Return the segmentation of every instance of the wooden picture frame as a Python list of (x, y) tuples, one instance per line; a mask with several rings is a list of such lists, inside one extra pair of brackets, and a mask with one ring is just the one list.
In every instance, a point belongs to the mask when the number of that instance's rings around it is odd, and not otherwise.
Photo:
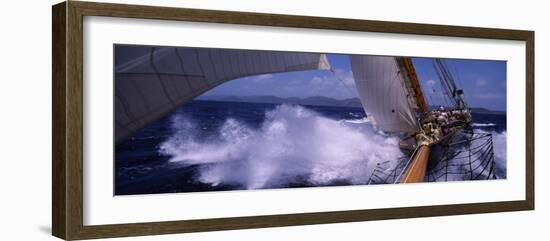
[[(452, 26), (392, 22), (253, 13), (175, 8), (86, 2), (68, 1), (53, 6), (52, 24), (53, 28), (52, 54), (53, 62), (52, 70), (53, 90), (52, 208), (52, 231), (54, 236), (68, 240), (179, 233), (302, 225), (408, 218), (528, 210), (534, 210), (534, 35), (532, 31)], [(83, 16), (99, 16), (218, 23), (356, 31), (457, 37), (524, 41), (526, 45), (525, 53), (526, 67), (526, 154), (525, 158), (526, 172), (525, 200), (466, 204), (357, 210), (292, 214), (159, 222), (87, 226), (83, 224), (83, 48)]]

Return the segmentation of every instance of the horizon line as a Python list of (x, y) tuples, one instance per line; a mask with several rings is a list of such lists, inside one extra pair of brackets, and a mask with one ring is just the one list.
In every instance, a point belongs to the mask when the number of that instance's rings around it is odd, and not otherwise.
[[(289, 98), (304, 99), (314, 97), (322, 97), (340, 101), (344, 100), (355, 99), (362, 100), (358, 97), (355, 97), (340, 99), (332, 97), (319, 95), (315, 95), (303, 97), (291, 96), (293, 97), (284, 97), (273, 95), (209, 95), (203, 96), (205, 95), (201, 95), (197, 97), (196, 96), (195, 100), (199, 100), (202, 98), (207, 97), (273, 97), (283, 99), (291, 99)], [(467, 108), (474, 109), (484, 109), (490, 111), (507, 112), (507, 110), (491, 109), (490, 109), (486, 107), (469, 107)], [(431, 107), (435, 107), (440, 106), (442, 105), (429, 105)], [(447, 106), (443, 105), (445, 107), (450, 107), (448, 106)], [(250, 103), (254, 103), (256, 102), (252, 102)]]

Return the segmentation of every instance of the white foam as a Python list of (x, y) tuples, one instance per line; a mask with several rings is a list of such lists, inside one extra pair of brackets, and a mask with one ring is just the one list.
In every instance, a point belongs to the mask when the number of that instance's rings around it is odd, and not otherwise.
[(385, 161), (397, 161), (402, 154), (398, 147), (398, 139), (386, 136), (373, 129), (370, 124), (356, 125), (348, 125), (344, 122), (327, 118), (313, 111), (299, 106), (281, 105), (266, 113), (265, 121), (257, 130), (235, 119), (227, 119), (214, 138), (198, 139), (196, 123), (183, 115), (176, 116), (173, 120), (174, 135), (160, 145), (160, 153), (171, 156), (170, 161), (187, 165), (196, 164), (209, 164), (200, 166), (200, 182), (216, 185), (220, 183), (237, 184), (249, 189), (286, 186), (301, 177), (314, 184), (325, 184), (338, 180), (345, 180), (354, 184), (365, 184), (377, 162)]
[(503, 174), (504, 175), (506, 175), (507, 171), (507, 135), (506, 131), (500, 133), (494, 132), (492, 132), (493, 144), (495, 160), (497, 166), (497, 170)]
[(492, 123), (473, 123), (472, 126), (475, 127), (489, 127), (496, 126), (496, 124)]
[(345, 122), (350, 123), (357, 124), (368, 123), (369, 121), (367, 117), (363, 117), (365, 118), (356, 119), (344, 120)]
[(493, 131), (489, 132), (481, 129), (476, 129), (476, 132), (483, 133), (491, 133), (492, 135), (493, 147), (494, 159), (496, 166), (497, 174), (501, 178), (507, 178), (507, 131), (499, 132)]

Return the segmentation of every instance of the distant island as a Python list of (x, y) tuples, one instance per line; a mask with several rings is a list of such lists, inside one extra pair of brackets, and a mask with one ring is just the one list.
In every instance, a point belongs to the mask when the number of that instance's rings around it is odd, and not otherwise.
[[(363, 108), (359, 98), (337, 99), (321, 96), (313, 96), (304, 98), (292, 97), (285, 98), (274, 96), (236, 96), (220, 95), (218, 96), (201, 96), (196, 99), (199, 100), (220, 101), (233, 102), (263, 103), (274, 104), (281, 104), (285, 103), (289, 104), (313, 106), (347, 107), (358, 108)], [(490, 110), (482, 107), (470, 107), (471, 111), (475, 113), (488, 114), (505, 114), (505, 111)], [(438, 106), (429, 106), (432, 109), (438, 108)]]
[(502, 114), (506, 114), (506, 111), (493, 110), (485, 109), (487, 108), (477, 107), (472, 107), (470, 108), (471, 112), (475, 113), (486, 114), (497, 114), (501, 115)]
[(362, 108), (362, 106), (359, 98), (340, 99), (342, 100), (321, 96), (314, 96), (303, 98), (293, 97), (285, 98), (274, 96), (202, 96), (196, 99), (199, 100), (221, 101), (234, 102), (241, 102), (258, 103), (281, 104), (285, 103), (298, 105), (321, 106), (344, 107), (351, 107)]

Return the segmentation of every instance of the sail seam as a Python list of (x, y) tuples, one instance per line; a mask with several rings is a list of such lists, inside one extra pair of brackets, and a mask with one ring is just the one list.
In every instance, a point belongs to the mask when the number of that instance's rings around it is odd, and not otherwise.
[(159, 71), (154, 62), (154, 58), (155, 48), (153, 48), (151, 49), (150, 58), (151, 66), (157, 77), (164, 93), (166, 97), (172, 105), (176, 105), (174, 101), (168, 92), (168, 91), (163, 80)]

